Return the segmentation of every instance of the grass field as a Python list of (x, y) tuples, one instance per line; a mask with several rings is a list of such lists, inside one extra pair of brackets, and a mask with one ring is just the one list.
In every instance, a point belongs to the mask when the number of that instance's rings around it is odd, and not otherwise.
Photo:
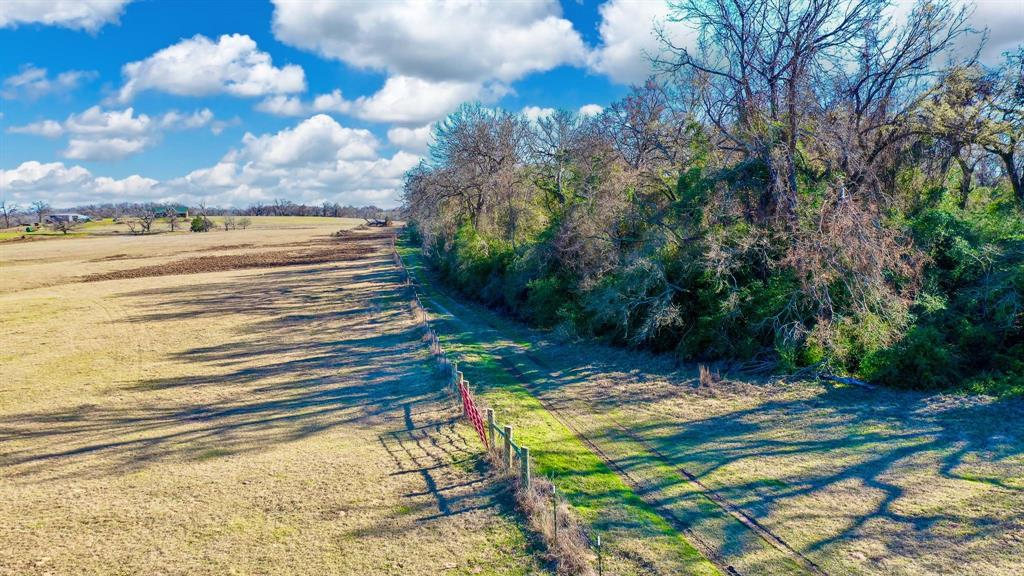
[[(809, 573), (872, 575), (982, 574), (1007, 576), (1024, 573), (1024, 401), (927, 394), (816, 383), (740, 380), (700, 386), (693, 370), (675, 367), (670, 360), (596, 345), (558, 342), (442, 291), (420, 270), (432, 310), (484, 399), (517, 423), (541, 466), (549, 466), (596, 529), (605, 531), (610, 546), (629, 541), (630, 534), (616, 533), (619, 516), (602, 497), (620, 485), (592, 480), (612, 466), (659, 516), (681, 528), (689, 541), (720, 565), (734, 566), (741, 574)], [(571, 457), (581, 438), (602, 455), (603, 466), (595, 468), (588, 459), (585, 477), (568, 472), (580, 464)]]
[[(491, 476), (435, 377), (398, 285), (385, 240), (337, 240), (328, 233), (360, 223), (335, 219), (256, 219), (250, 230), (137, 237), (114, 234), (0, 244), (0, 367), (0, 574), (532, 574), (546, 571), (519, 525), (501, 483)], [(215, 256), (222, 262), (247, 262), (251, 255), (281, 253), (289, 257), (346, 242), (353, 257), (312, 264), (199, 272), (181, 264)], [(84, 282), (91, 274), (126, 273), (124, 279)], [(167, 265), (184, 272), (151, 276), (153, 268)]]

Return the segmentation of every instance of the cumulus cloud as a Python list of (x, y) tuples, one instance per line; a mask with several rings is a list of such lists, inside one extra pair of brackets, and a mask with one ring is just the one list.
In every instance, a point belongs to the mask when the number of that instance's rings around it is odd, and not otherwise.
[(351, 113), (365, 120), (419, 125), (440, 118), (464, 101), (478, 99), (490, 102), (509, 92), (508, 84), (531, 73), (545, 71), (564, 64), (581, 65), (586, 59), (586, 47), (570, 21), (562, 17), (560, 5), (554, 0), (514, 2), (423, 2), (412, 0), (390, 2), (342, 4), (328, 0), (313, 1), (275, 0), (273, 29), (278, 40), (357, 67), (387, 72), (389, 77), (379, 92), (352, 102)]
[(0, 28), (12, 28), (25, 24), (37, 24), (57, 26), (87, 31), (93, 33), (107, 23), (117, 23), (126, 5), (132, 0), (4, 0), (3, 7), (0, 11)]
[(254, 107), (260, 111), (281, 116), (305, 116), (310, 114), (327, 112), (344, 114), (352, 111), (352, 103), (344, 98), (340, 91), (336, 89), (330, 93), (322, 94), (314, 97), (312, 101), (304, 101), (298, 96), (277, 95), (266, 98)]
[(549, 117), (555, 113), (555, 108), (545, 108), (534, 106), (528, 106), (523, 108), (522, 113), (526, 118), (532, 122), (536, 122), (541, 119)]
[(407, 127), (420, 125), (443, 117), (465, 101), (478, 99), (486, 103), (494, 102), (511, 91), (506, 85), (495, 83), (483, 85), (471, 82), (445, 81), (436, 82), (408, 76), (392, 76), (387, 79), (383, 87), (372, 95), (359, 97), (354, 100), (346, 100), (339, 90), (317, 96), (310, 101), (294, 96), (279, 95), (268, 97), (255, 106), (257, 110), (275, 115), (296, 117), (319, 113), (347, 114), (366, 121), (399, 124)]
[(59, 122), (52, 120), (44, 120), (32, 123), (22, 126), (15, 126), (8, 128), (7, 132), (19, 134), (27, 134), (52, 138), (60, 137), (64, 132), (63, 126)]
[(18, 99), (33, 100), (49, 94), (66, 92), (76, 89), (85, 80), (95, 77), (96, 72), (73, 70), (62, 72), (51, 78), (46, 68), (39, 68), (27, 63), (17, 74), (5, 78), (0, 89), (0, 97), (10, 100)]
[(390, 128), (387, 132), (387, 137), (390, 143), (399, 148), (406, 151), (418, 154), (425, 154), (429, 147), (432, 135), (433, 122), (417, 128), (397, 127)]
[(216, 42), (202, 35), (197, 35), (161, 50), (144, 60), (124, 64), (122, 71), (125, 81), (117, 96), (117, 100), (123, 103), (130, 101), (141, 91), (156, 90), (183, 96), (203, 96), (223, 93), (244, 97), (256, 97), (277, 94), (301, 93), (306, 88), (304, 71), (297, 65), (274, 66), (270, 55), (259, 50), (254, 40), (246, 34), (221, 35)]
[(344, 127), (328, 115), (319, 114), (304, 120), (295, 126), (273, 133), (260, 135), (246, 134), (240, 147), (230, 152), (214, 166), (197, 170), (161, 185), (164, 193), (177, 197), (206, 197), (220, 205), (244, 205), (254, 202), (265, 202), (280, 197), (287, 197), (297, 202), (318, 203), (324, 201), (359, 204), (372, 203), (391, 206), (397, 205), (404, 173), (419, 162), (420, 156), (406, 151), (400, 151), (389, 157), (379, 155), (380, 141), (368, 130)]
[(604, 109), (603, 107), (597, 104), (587, 104), (579, 107), (578, 114), (581, 116), (594, 116), (598, 115), (602, 113)]
[(154, 194), (159, 181), (134, 174), (121, 180), (108, 177), (94, 177), (90, 171), (80, 166), (67, 166), (61, 162), (45, 163), (29, 161), (9, 170), (0, 170), (0, 186), (11, 200), (23, 204), (36, 200), (43, 199), (55, 206), (70, 206), (89, 203), (150, 201), (160, 199)]
[(666, 23), (669, 13), (667, 2), (636, 0), (610, 0), (599, 7), (601, 18), (599, 29), (601, 44), (591, 52), (588, 58), (588, 65), (593, 71), (607, 75), (613, 81), (623, 84), (634, 84), (642, 82), (653, 73), (650, 58), (660, 53), (663, 47), (655, 31), (660, 26), (675, 46), (695, 47), (697, 35), (691, 28), (681, 23)]
[[(964, 0), (958, 4), (964, 6), (971, 12), (968, 21), (971, 28), (980, 33), (984, 32), (987, 36), (987, 41), (980, 54), (980, 59), (984, 64), (993, 65), (1000, 63), (1004, 52), (1014, 50), (1024, 44), (1022, 33), (1024, 29), (1024, 2), (1017, 0)], [(907, 18), (914, 6), (912, 2), (895, 2), (889, 8), (888, 12), (895, 24), (901, 24)], [(977, 34), (969, 34), (962, 38), (957, 47), (957, 51), (962, 54), (973, 54), (982, 38)]]
[(210, 125), (212, 130), (219, 131), (220, 127), (213, 125), (215, 115), (207, 108), (188, 114), (173, 110), (155, 118), (144, 114), (136, 115), (134, 109), (130, 107), (123, 110), (104, 110), (97, 105), (80, 113), (71, 115), (62, 123), (52, 120), (45, 120), (22, 126), (9, 127), (7, 131), (11, 133), (29, 134), (54, 138), (65, 134), (69, 136), (68, 147), (62, 152), (65, 158), (80, 160), (117, 160), (140, 152), (158, 143), (164, 131), (171, 130), (197, 129)]

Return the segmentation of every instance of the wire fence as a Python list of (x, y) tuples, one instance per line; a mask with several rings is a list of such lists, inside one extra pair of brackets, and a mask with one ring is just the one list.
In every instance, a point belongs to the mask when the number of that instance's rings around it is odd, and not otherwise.
[[(463, 416), (477, 433), (485, 450), (513, 482), (519, 500), (537, 528), (548, 540), (549, 548), (561, 564), (574, 555), (583, 568), (570, 571), (579, 574), (595, 573), (590, 567), (589, 552), (585, 560), (579, 560), (579, 547), (593, 548), (595, 554), (596, 573), (600, 576), (604, 574), (603, 545), (601, 535), (582, 526), (568, 512), (570, 505), (565, 495), (547, 478), (534, 478), (530, 448), (516, 442), (512, 425), (500, 425), (492, 408), (485, 408), (482, 413), (468, 381), (445, 350), (422, 302), (413, 277), (399, 253), (393, 236), (391, 240), (391, 250), (394, 263), (402, 272), (402, 281), (409, 293), (410, 308), (415, 322), (422, 328), (432, 356), (445, 379), (446, 386), (460, 400)], [(550, 502), (550, 507), (537, 504), (541, 500)]]

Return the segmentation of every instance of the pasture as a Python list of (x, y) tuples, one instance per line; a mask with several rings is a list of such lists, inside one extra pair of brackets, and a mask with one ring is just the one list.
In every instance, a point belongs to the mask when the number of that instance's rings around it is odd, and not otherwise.
[(488, 471), (429, 368), (425, 348), (414, 330), (389, 252), (389, 241), (371, 232), (340, 239), (329, 234), (362, 221), (312, 218), (256, 218), (248, 230), (130, 236), (114, 232), (0, 244), (0, 366), (0, 574), (526, 574), (546, 571), (518, 523), (503, 486)]

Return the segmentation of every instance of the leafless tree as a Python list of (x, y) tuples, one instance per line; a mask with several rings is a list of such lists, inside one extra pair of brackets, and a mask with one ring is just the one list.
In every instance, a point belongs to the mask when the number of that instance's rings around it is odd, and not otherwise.
[(238, 227), (244, 230), (251, 225), (251, 219), (248, 217), (240, 217), (237, 222)]
[(77, 228), (80, 224), (80, 222), (71, 218), (61, 218), (52, 220), (49, 224), (49, 227), (54, 231), (59, 231), (66, 235)]
[(231, 230), (236, 228), (237, 224), (235, 216), (231, 215), (225, 215), (223, 218), (222, 225), (225, 231)]
[(11, 219), (16, 217), (19, 213), (19, 208), (16, 203), (5, 201), (0, 201), (0, 211), (3, 215), (5, 228), (11, 228)]
[(39, 200), (32, 203), (31, 206), (31, 210), (36, 214), (38, 223), (42, 223), (46, 214), (50, 210), (50, 206), (47, 202)]
[(176, 231), (178, 222), (179, 221), (178, 214), (176, 209), (170, 206), (165, 212), (165, 216), (167, 220), (170, 232)]

